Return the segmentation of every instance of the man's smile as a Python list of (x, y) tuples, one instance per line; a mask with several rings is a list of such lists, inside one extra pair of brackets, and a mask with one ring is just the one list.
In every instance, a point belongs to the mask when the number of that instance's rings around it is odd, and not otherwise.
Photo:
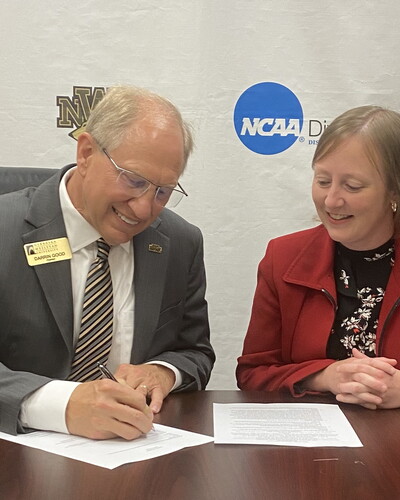
[(125, 216), (121, 213), (114, 207), (113, 206), (113, 210), (116, 215), (124, 222), (130, 225), (135, 225), (139, 223), (140, 222), (129, 218)]

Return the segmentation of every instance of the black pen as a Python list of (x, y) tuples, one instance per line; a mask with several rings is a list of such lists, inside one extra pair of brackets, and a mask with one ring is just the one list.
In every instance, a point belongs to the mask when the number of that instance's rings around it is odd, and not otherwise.
[(112, 380), (118, 383), (117, 379), (114, 376), (106, 366), (99, 362), (97, 362), (97, 365), (101, 373), (104, 377)]

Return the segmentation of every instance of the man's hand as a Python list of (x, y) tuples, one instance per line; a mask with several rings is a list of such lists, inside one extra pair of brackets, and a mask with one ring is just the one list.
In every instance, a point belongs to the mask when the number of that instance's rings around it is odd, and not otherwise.
[(115, 374), (116, 379), (123, 381), (132, 388), (142, 392), (147, 397), (150, 399), (150, 408), (154, 413), (158, 413), (161, 409), (164, 399), (169, 393), (175, 382), (175, 375), (173, 371), (163, 365), (149, 364), (133, 365), (127, 364), (120, 365)]
[(153, 413), (146, 404), (146, 398), (140, 391), (136, 391), (125, 385), (106, 379), (79, 384), (72, 393), (66, 408), (66, 423), (68, 430), (71, 434), (87, 437), (93, 439), (107, 439), (117, 437), (121, 437), (128, 440), (134, 439), (150, 431), (152, 426)]

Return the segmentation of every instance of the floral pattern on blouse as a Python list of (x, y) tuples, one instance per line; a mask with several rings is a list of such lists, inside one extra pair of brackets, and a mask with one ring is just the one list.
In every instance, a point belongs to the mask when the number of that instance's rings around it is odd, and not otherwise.
[(377, 288), (375, 294), (370, 287), (365, 287), (357, 291), (357, 296), (361, 303), (361, 307), (354, 311), (353, 316), (345, 318), (341, 324), (348, 333), (340, 341), (348, 351), (350, 357), (352, 348), (357, 348), (361, 353), (371, 352), (375, 354), (376, 344), (376, 332), (378, 320), (376, 319), (371, 326), (369, 325), (372, 309), (383, 300), (385, 291), (381, 288)]
[(350, 277), (343, 268), (340, 272), (340, 276), (339, 279), (343, 281), (345, 288), (348, 288), (349, 286), (349, 281)]
[(379, 346), (377, 336), (379, 316), (386, 288), (395, 258), (394, 238), (374, 249), (368, 250), (352, 250), (337, 242), (335, 246), (334, 271), (337, 296), (337, 307), (332, 329), (327, 342), (327, 357), (337, 360), (352, 356), (352, 349), (355, 348), (369, 357), (378, 356)]
[[(388, 251), (381, 254), (379, 253), (375, 253), (375, 255), (371, 257), (364, 257), (364, 260), (368, 262), (372, 262), (375, 261), (380, 260), (391, 255), (394, 251), (394, 247), (393, 246), (389, 248)], [(392, 256), (391, 261), (391, 265), (393, 266), (394, 264), (394, 260)]]

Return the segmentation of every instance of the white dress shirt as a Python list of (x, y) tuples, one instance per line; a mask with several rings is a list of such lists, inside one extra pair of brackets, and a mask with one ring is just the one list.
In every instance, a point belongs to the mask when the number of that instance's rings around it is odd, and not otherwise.
[[(134, 309), (134, 288), (133, 279), (134, 273), (133, 242), (129, 242), (111, 247), (109, 255), (109, 262), (113, 288), (114, 315), (113, 322), (113, 337), (111, 349), (107, 364), (111, 372), (115, 371), (120, 364), (130, 362), (133, 341)], [(64, 176), (60, 183), (59, 193), (61, 206), (68, 239), (72, 254), (71, 263), (71, 274), (73, 301), (74, 327), (74, 346), (78, 339), (80, 328), (83, 298), (87, 274), (90, 266), (96, 257), (97, 251), (97, 241), (101, 236), (81, 215), (74, 207), (69, 197), (66, 187), (67, 180), (74, 169), (70, 169)], [(79, 382), (53, 380), (30, 395), (22, 403), (20, 415), (20, 422), (24, 427), (68, 433), (65, 418), (65, 411), (70, 397)], [(175, 374), (175, 383), (172, 390), (182, 384), (182, 377), (181, 372), (167, 362), (155, 362), (170, 368)]]

